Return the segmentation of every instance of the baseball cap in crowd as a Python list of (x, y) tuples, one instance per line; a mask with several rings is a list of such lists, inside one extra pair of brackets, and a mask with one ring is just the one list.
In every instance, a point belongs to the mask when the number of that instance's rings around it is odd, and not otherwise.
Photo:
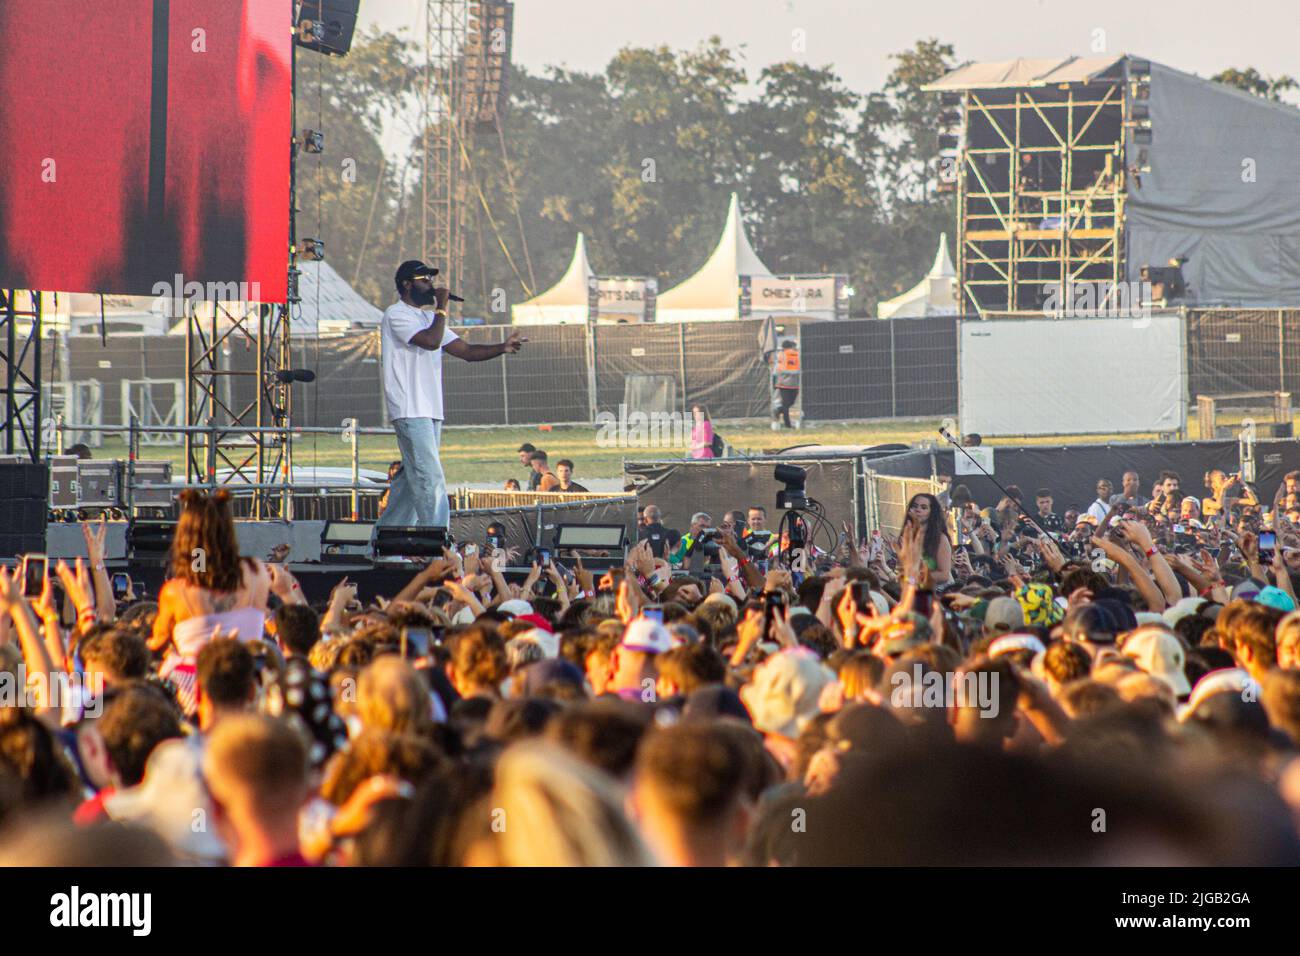
[(1197, 682), (1186, 704), (1180, 707), (1177, 714), (1179, 721), (1185, 722), (1197, 711), (1202, 704), (1212, 697), (1223, 694), (1244, 698), (1248, 694), (1258, 701), (1261, 686), (1243, 668), (1223, 668), (1206, 674)]
[(1037, 654), (1045, 652), (1045, 646), (1037, 636), (1028, 634), (1008, 634), (993, 641), (988, 648), (988, 654), (990, 658), (996, 658), (1005, 654), (1025, 650), (1029, 650)]
[(533, 614), (533, 607), (528, 601), (518, 598), (514, 598), (501, 603), (497, 608), (501, 612), (506, 613), (517, 619), (523, 616)]
[(540, 647), (545, 658), (550, 659), (559, 657), (560, 637), (549, 630), (535, 627), (530, 630), (516, 636), (520, 639), (531, 641)]
[(523, 621), (531, 624), (550, 633), (554, 633), (554, 628), (546, 618), (534, 611), (526, 614), (516, 615), (515, 620)]
[[(1217, 735), (1254, 738), (1258, 740), (1268, 740), (1272, 734), (1267, 713), (1259, 700), (1247, 700), (1240, 693), (1220, 692), (1203, 699), (1184, 718), (1185, 723), (1204, 727)], [(1286, 744), (1279, 733), (1279, 743)]]
[(419, 260), (407, 260), (400, 265), (395, 276), (395, 282), (399, 287), (402, 282), (409, 281), (418, 277), (426, 277), (431, 278), (437, 275), (439, 270), (431, 267)]
[(1296, 610), (1295, 600), (1285, 591), (1271, 584), (1259, 591), (1254, 598), (1255, 602), (1286, 613)]
[(769, 657), (754, 671), (752, 681), (741, 688), (740, 697), (753, 719), (754, 725), (758, 730), (794, 739), (820, 713), (819, 700), (823, 687), (835, 679), (834, 673), (824, 666), (816, 654), (805, 648), (794, 648), (781, 651)]
[(1121, 600), (1110, 598), (1102, 598), (1091, 602), (1102, 609), (1113, 625), (1112, 631), (1119, 633), (1136, 628), (1138, 624), (1136, 615), (1131, 606)]
[(654, 654), (664, 653), (672, 648), (672, 640), (666, 628), (658, 622), (644, 617), (636, 617), (627, 626), (619, 646), (630, 651)]
[(572, 662), (558, 657), (534, 662), (522, 668), (524, 696), (535, 696), (542, 687), (555, 684), (568, 684), (581, 689), (584, 683), (584, 675)]
[(1252, 600), (1263, 590), (1259, 582), (1253, 579), (1248, 578), (1239, 582), (1232, 590), (1231, 595), (1233, 600), (1239, 599)]
[(1191, 694), (1191, 687), (1184, 670), (1186, 655), (1182, 644), (1177, 637), (1162, 626), (1145, 626), (1128, 637), (1121, 648), (1122, 655), (1133, 660), (1143, 672), (1160, 680), (1172, 688), (1178, 699)]
[(827, 738), (838, 750), (880, 753), (887, 750), (906, 746), (909, 732), (892, 712), (874, 704), (864, 703), (851, 703), (840, 709), (827, 725)]
[(1203, 598), (1194, 596), (1183, 598), (1164, 611), (1162, 616), (1165, 624), (1173, 628), (1181, 619), (1198, 614), (1205, 602)]
[(733, 717), (752, 724), (753, 720), (739, 694), (732, 688), (722, 685), (708, 685), (695, 690), (686, 699), (682, 712), (683, 721), (698, 721), (711, 720), (722, 717)]
[(1027, 622), (1023, 607), (1015, 598), (1008, 596), (1001, 596), (993, 599), (986, 605), (983, 618), (985, 634), (1002, 633), (1009, 633), (1025, 626)]

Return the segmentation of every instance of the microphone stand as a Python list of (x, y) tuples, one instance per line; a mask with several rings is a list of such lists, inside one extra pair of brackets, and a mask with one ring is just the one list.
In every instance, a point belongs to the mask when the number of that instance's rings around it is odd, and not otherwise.
[(988, 472), (980, 464), (969, 452), (948, 433), (946, 429), (941, 427), (938, 432), (946, 441), (959, 451), (987, 478), (1001, 491), (1005, 499), (1011, 502), (1023, 518), (1043, 536), (1051, 538), (1050, 534), (1040, 526), (1015, 498), (1009, 495), (1005, 488)]

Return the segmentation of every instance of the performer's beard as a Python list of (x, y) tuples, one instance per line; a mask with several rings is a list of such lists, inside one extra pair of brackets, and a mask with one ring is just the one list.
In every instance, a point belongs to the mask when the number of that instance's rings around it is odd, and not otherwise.
[(418, 306), (424, 306), (432, 304), (436, 301), (436, 293), (431, 289), (427, 291), (422, 291), (418, 289), (412, 288), (411, 293), (412, 301)]

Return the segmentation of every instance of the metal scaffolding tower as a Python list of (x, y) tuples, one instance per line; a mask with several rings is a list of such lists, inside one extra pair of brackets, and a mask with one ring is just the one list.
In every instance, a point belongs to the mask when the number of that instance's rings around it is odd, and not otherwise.
[(1081, 82), (1029, 85), (997, 89), (975, 88), (945, 93), (951, 104), (962, 106), (961, 143), (957, 161), (959, 302), (983, 314), (991, 312), (1038, 312), (1054, 288), (1067, 290), (1076, 283), (1109, 283), (1112, 290), (1125, 280), (1124, 211), (1127, 169), (1125, 146), (1132, 103), (1125, 60), (1103, 74)]
[(427, 9), (426, 55), (422, 94), (422, 226), (421, 259), (440, 270), (443, 284), (457, 290), (464, 274), (465, 241), (464, 230), (469, 181), (469, 132), (468, 111), (462, 108), (466, 94), (466, 52), (471, 25), (471, 8), (479, 5), (468, 0), (428, 0)]

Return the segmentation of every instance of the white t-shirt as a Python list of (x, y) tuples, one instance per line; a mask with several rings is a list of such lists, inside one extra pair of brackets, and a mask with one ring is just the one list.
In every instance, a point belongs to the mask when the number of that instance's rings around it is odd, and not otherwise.
[[(381, 324), (382, 368), (385, 398), (390, 420), (405, 418), (429, 418), (439, 420), (444, 418), (442, 388), (442, 349), (429, 350), (410, 344), (410, 338), (434, 324), (435, 315), (399, 301), (385, 311)], [(441, 343), (442, 347), (459, 337), (447, 327)]]

